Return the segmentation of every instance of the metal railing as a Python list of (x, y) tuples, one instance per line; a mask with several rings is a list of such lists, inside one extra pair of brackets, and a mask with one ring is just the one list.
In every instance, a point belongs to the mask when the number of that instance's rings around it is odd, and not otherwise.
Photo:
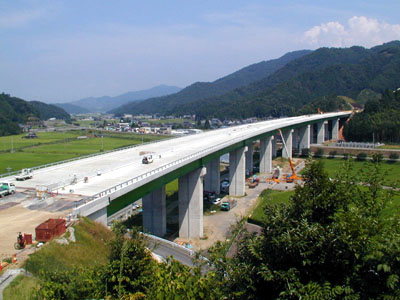
[[(147, 178), (155, 174), (194, 158), (200, 157), (204, 154), (209, 152), (213, 150), (219, 150), (225, 147), (241, 141), (252, 136), (257, 136), (259, 131), (265, 132), (265, 128), (254, 131), (250, 136), (240, 136), (230, 140), (212, 146), (206, 149), (201, 150), (172, 162), (168, 163), (150, 171), (132, 178), (124, 182), (111, 187), (100, 192), (92, 196), (86, 197), (79, 201), (75, 202), (75, 208), (79, 207), (79, 206), (108, 195), (117, 191), (123, 188), (138, 182)], [(284, 127), (288, 121), (278, 125), (273, 126), (270, 130), (271, 131)]]
[[(156, 143), (163, 141), (168, 140), (179, 138), (174, 136), (168, 138), (152, 141), (140, 144), (137, 144), (129, 146), (114, 149), (102, 152), (99, 152), (86, 155), (68, 159), (47, 164), (28, 168), (34, 170), (39, 170), (45, 168), (54, 166), (66, 163), (80, 160), (98, 156), (112, 153), (114, 152), (126, 150), (140, 146), (145, 145)], [(19, 174), (22, 170), (18, 170), (16, 171), (0, 174), (0, 178), (2, 178), (10, 176)]]

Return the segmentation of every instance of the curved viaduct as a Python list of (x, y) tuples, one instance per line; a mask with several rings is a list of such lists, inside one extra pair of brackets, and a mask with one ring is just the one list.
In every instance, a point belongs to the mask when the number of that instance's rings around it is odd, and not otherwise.
[[(276, 139), (274, 139), (278, 129), (282, 129), (283, 135), (290, 154), (293, 148), (301, 149), (310, 147), (310, 143), (322, 144), (326, 139), (338, 139), (339, 120), (348, 118), (352, 112), (339, 112), (278, 119), (216, 130), (134, 147), (72, 162), (36, 171), (34, 178), (25, 183), (38, 185), (57, 186), (61, 180), (67, 179), (66, 188), (86, 197), (77, 203), (77, 207), (72, 210), (74, 215), (87, 216), (94, 220), (107, 224), (107, 219), (142, 197), (143, 203), (143, 225), (145, 230), (161, 237), (166, 233), (166, 206), (165, 185), (178, 177), (179, 185), (179, 236), (183, 238), (197, 238), (203, 236), (203, 178), (205, 190), (220, 192), (220, 176), (219, 163), (221, 154), (229, 153), (230, 173), (230, 181), (229, 194), (233, 196), (243, 196), (245, 192), (245, 178), (246, 170), (253, 170), (253, 142), (260, 140), (260, 173), (272, 172), (272, 158), (276, 153)], [(153, 154), (154, 162), (147, 165), (142, 164), (141, 158), (145, 151)], [(75, 183), (70, 186), (71, 178), (75, 178)], [(89, 177), (88, 182), (84, 182), (83, 177)], [(96, 176), (97, 171), (101, 171), (101, 176)]]

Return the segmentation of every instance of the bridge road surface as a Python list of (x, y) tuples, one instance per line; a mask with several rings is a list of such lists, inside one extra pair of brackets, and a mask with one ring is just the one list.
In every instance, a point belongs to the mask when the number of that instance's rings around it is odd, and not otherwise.
[[(137, 176), (141, 175), (184, 157), (220, 144), (222, 149), (245, 139), (253, 137), (266, 132), (309, 121), (314, 121), (331, 117), (347, 117), (351, 112), (343, 112), (339, 113), (330, 113), (278, 119), (226, 128), (162, 141), (113, 152), (45, 168), (34, 171), (32, 179), (15, 183), (18, 188), (33, 188), (66, 182), (64, 190), (58, 189), (59, 193), (66, 194), (70, 193), (80, 195), (84, 197), (94, 195)], [(142, 156), (139, 152), (152, 152), (154, 161), (150, 164), (142, 164)], [(15, 182), (15, 178), (10, 176), (1, 180)], [(75, 175), (79, 178), (77, 184), (70, 184)], [(87, 183), (83, 183), (83, 177), (90, 177)], [(96, 176), (97, 171), (102, 172), (101, 176)]]

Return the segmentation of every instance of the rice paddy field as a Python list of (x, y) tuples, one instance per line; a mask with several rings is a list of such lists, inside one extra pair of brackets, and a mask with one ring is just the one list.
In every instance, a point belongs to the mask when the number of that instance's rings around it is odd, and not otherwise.
[[(69, 131), (65, 132), (37, 132), (38, 138), (30, 139), (24, 139), (25, 134), (2, 137), (0, 137), (0, 174), (19, 170), (23, 168), (28, 168), (54, 162), (63, 160), (124, 147), (153, 141), (165, 138), (167, 136), (118, 133), (104, 133), (103, 137), (90, 131)], [(83, 136), (87, 138), (77, 138)]]

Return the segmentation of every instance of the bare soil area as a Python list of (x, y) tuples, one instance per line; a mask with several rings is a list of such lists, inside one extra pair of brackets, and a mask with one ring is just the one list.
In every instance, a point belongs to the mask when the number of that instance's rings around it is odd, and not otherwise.
[(33, 240), (35, 239), (35, 228), (41, 223), (50, 218), (55, 218), (66, 217), (71, 211), (77, 196), (75, 195), (60, 195), (44, 199), (40, 199), (36, 198), (33, 191), (24, 190), (0, 199), (0, 259), (11, 257), (13, 254), (21, 252), (20, 250), (14, 250), (14, 244), (17, 239), (18, 232), (32, 234)]

